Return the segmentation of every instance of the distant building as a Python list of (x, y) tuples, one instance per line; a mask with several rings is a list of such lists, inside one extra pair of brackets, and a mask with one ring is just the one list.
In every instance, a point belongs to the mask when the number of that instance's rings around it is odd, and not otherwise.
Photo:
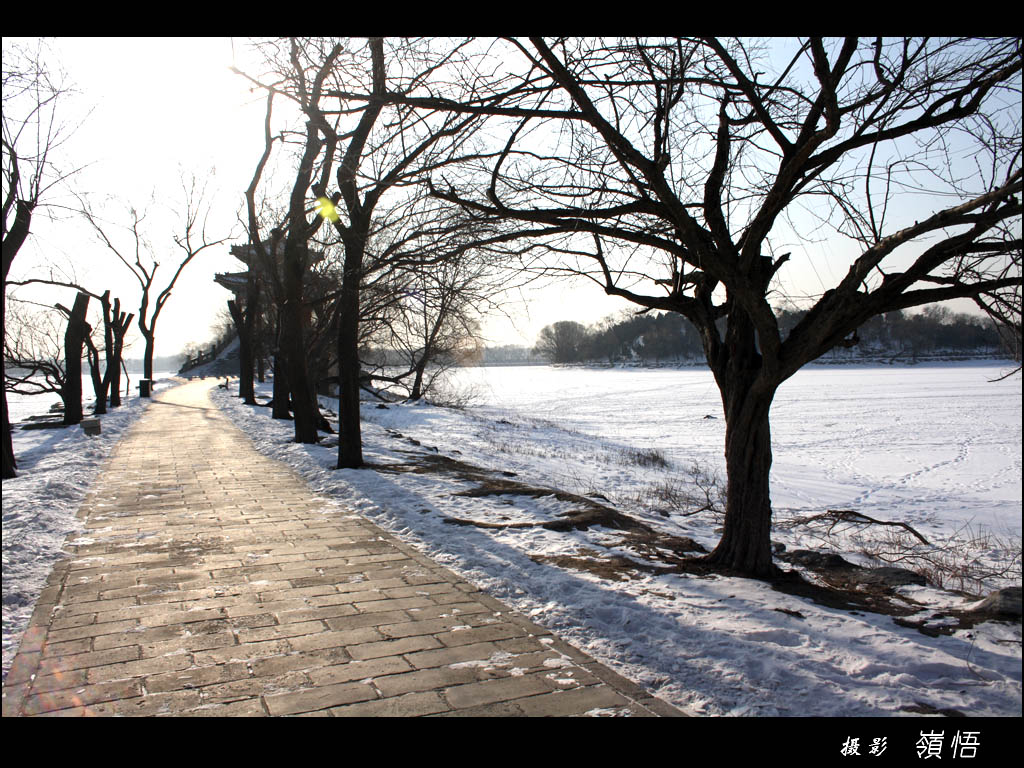
[[(247, 300), (248, 285), (251, 277), (255, 277), (262, 285), (260, 305), (265, 308), (272, 306), (273, 296), (270, 286), (277, 281), (273, 278), (268, 280), (267, 269), (256, 256), (256, 250), (252, 244), (231, 245), (229, 252), (247, 267), (246, 271), (219, 273), (215, 274), (214, 281), (232, 293), (237, 306), (244, 306)], [(272, 313), (264, 319), (271, 325), (254, 339), (254, 358), (261, 369), (261, 381), (263, 360), (276, 346), (276, 321)], [(330, 351), (334, 345), (319, 345), (321, 352), (314, 351), (314, 357), (321, 358), (310, 368), (320, 381), (318, 388), (323, 390), (327, 379), (337, 380), (336, 363), (330, 360)], [(306, 295), (329, 294), (333, 287), (329, 278), (310, 272)], [(326, 306), (311, 301), (306, 323), (309, 327), (322, 320), (320, 313), (326, 312)], [(316, 264), (324, 260), (326, 253), (314, 250), (311, 254), (310, 264)], [(277, 249), (275, 269), (279, 267), (283, 258), (283, 242)]]

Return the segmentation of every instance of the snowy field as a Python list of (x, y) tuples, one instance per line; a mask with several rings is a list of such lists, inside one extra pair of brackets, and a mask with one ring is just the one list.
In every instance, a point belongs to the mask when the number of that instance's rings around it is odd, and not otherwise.
[[(1010, 369), (991, 364), (962, 363), (928, 366), (810, 366), (782, 385), (771, 411), (773, 440), (772, 499), (776, 513), (806, 513), (849, 508), (876, 518), (898, 520), (938, 532), (959, 530), (964, 526), (1021, 536), (1021, 376), (993, 383)], [(453, 391), (473, 393), (482, 407), (473, 412), (497, 420), (510, 414), (579, 432), (589, 438), (636, 448), (656, 448), (678, 469), (697, 463), (724, 474), (724, 423), (719, 392), (708, 369), (585, 369), (550, 367), (461, 369), (452, 384)], [(550, 463), (551, 481), (585, 493), (589, 484), (605, 494), (629, 492), (640, 478), (599, 472), (594, 477), (579, 477), (575, 466)]]
[[(291, 443), (292, 426), (215, 388), (213, 397), (264, 452), (292, 465), (337, 506), (356, 510), (657, 695), (694, 714), (768, 716), (888, 716), (951, 709), (973, 716), (1021, 716), (1021, 626), (994, 621), (932, 637), (880, 613), (834, 609), (774, 590), (763, 582), (671, 572), (656, 557), (647, 560), (621, 532), (605, 527), (563, 531), (541, 527), (580, 506), (555, 494), (480, 493), (482, 478), (464, 465), (490, 469), (502, 480), (592, 496), (665, 535), (690, 538), (710, 549), (721, 521), (711, 512), (692, 515), (694, 465), (708, 477), (721, 471), (724, 427), (717, 390), (704, 369), (605, 370), (528, 367), (461, 370), (450, 386), (458, 394), (475, 393), (475, 403), (462, 411), (425, 405), (363, 405), (364, 456), (376, 469), (335, 471), (336, 442), (313, 447)], [(798, 524), (800, 518), (838, 508), (911, 525), (934, 543), (971, 539), (976, 561), (1004, 562), (1021, 532), (1021, 377), (990, 383), (1006, 369), (978, 364), (925, 367), (811, 367), (784, 384), (773, 409), (775, 540), (789, 549), (834, 546), (852, 561), (867, 561), (853, 550), (871, 530), (824, 538), (820, 529)], [(87, 442), (79, 432), (31, 450), (17, 448), (24, 477), (4, 486), (4, 666), (29, 614), (34, 574), (49, 572), (63, 529), (74, 530), (74, 510), (109, 445)], [(930, 587), (901, 587), (899, 593), (922, 604), (914, 619), (973, 604), (972, 598)], [(1017, 575), (989, 580), (984, 589), (1021, 583)], [(104, 418), (104, 440), (117, 438), (112, 416)], [(631, 567), (601, 569), (610, 555)], [(136, 400), (115, 417), (129, 419), (139, 406)], [(8, 507), (15, 522), (9, 548)], [(87, 477), (72, 484), (72, 467)]]

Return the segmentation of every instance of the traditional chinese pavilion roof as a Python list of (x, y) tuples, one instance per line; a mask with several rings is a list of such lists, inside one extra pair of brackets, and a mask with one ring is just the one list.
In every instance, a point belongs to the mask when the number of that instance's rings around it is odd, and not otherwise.
[(239, 272), (235, 273), (217, 273), (214, 278), (215, 282), (223, 286), (237, 295), (241, 295), (246, 290), (248, 281), (248, 272)]

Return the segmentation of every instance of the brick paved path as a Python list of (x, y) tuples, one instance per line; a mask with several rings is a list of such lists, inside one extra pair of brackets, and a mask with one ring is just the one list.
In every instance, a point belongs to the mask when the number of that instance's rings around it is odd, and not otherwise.
[(245, 436), (208, 400), (209, 380), (183, 385), (160, 394), (117, 447), (80, 511), (87, 530), (66, 547), (69, 556), (54, 567), (3, 688), (3, 715), (368, 715), (581, 715), (586, 714), (681, 715), (679, 711), (622, 678), (357, 515), (346, 514), (318, 499), (291, 469), (257, 453)]

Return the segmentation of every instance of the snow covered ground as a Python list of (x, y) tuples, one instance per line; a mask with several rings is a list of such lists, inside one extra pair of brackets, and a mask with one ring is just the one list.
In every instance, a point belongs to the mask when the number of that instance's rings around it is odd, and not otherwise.
[[(1021, 376), (992, 382), (1011, 369), (994, 363), (966, 362), (915, 366), (809, 366), (781, 386), (771, 412), (773, 441), (772, 502), (777, 515), (801, 514), (832, 509), (853, 509), (870, 516), (903, 521), (940, 534), (968, 527), (1021, 536)], [(460, 369), (452, 389), (475, 394), (482, 406), (473, 413), (498, 420), (508, 412), (625, 446), (659, 449), (678, 471), (695, 463), (724, 474), (725, 425), (718, 390), (708, 369), (585, 369), (550, 367)], [(629, 495), (648, 478), (634, 473), (609, 476), (607, 470), (585, 478), (577, 466), (552, 462), (543, 469), (554, 474), (550, 480), (584, 492), (591, 481), (605, 494)]]
[[(480, 487), (480, 478), (439, 457), (494, 470), (505, 480), (585, 494), (599, 493), (636, 519), (675, 536), (689, 536), (710, 548), (718, 541), (714, 516), (668, 514), (657, 489), (685, 487), (695, 458), (713, 473), (720, 460), (724, 426), (720, 406), (710, 374), (702, 370), (627, 371), (538, 368), (461, 370), (455, 389), (476, 388), (482, 404), (462, 411), (422, 405), (363, 405), (365, 460), (392, 470), (334, 470), (336, 447), (291, 444), (292, 427), (217, 390), (214, 398), (247, 431), (261, 450), (297, 468), (317, 490), (353, 508), (655, 693), (692, 713), (715, 715), (886, 715), (948, 707), (972, 715), (1021, 715), (1021, 625), (988, 622), (938, 638), (895, 624), (891, 616), (831, 609), (745, 579), (696, 577), (651, 569), (604, 571), (596, 564), (610, 553), (641, 560), (622, 535), (608, 528), (558, 531), (536, 526), (580, 505), (548, 495), (459, 495)], [(993, 383), (999, 366), (807, 369), (785, 385), (775, 409), (776, 499), (782, 518), (839, 508), (912, 524), (927, 536), (952, 535), (967, 523), (1019, 541), (1021, 518), (1021, 378)], [(941, 607), (963, 607), (972, 601), (928, 587), (903, 587), (900, 591), (927, 606), (924, 617)], [(789, 548), (820, 545), (817, 534), (796, 528), (774, 536)], [(669, 466), (653, 466), (644, 458), (651, 447), (662, 451)], [(452, 519), (501, 526), (452, 525)]]
[[(112, 410), (101, 417), (102, 433), (90, 438), (78, 427), (51, 429), (23, 430), (17, 427), (31, 416), (46, 414), (52, 404), (60, 404), (58, 395), (19, 396), (8, 393), (10, 420), (15, 425), (12, 436), (19, 477), (2, 482), (3, 629), (2, 642), (3, 674), (5, 678), (39, 594), (54, 564), (60, 557), (64, 540), (69, 533), (82, 529), (76, 514), (100, 466), (124, 432), (138, 417), (150, 401), (134, 397), (126, 399), (123, 406)], [(168, 373), (156, 374), (156, 391), (173, 385)], [(91, 383), (83, 376), (84, 392), (91, 392)]]
[[(494, 493), (499, 480), (590, 496), (667, 535), (691, 538), (709, 549), (717, 542), (719, 521), (712, 513), (692, 514), (694, 463), (708, 476), (721, 472), (724, 426), (716, 387), (706, 370), (599, 370), (534, 367), (461, 370), (451, 386), (460, 393), (475, 389), (479, 403), (461, 411), (431, 406), (363, 403), (364, 456), (376, 469), (334, 470), (337, 443), (314, 446), (291, 443), (292, 426), (217, 389), (212, 396), (264, 452), (288, 463), (341, 506), (356, 510), (668, 701), (698, 715), (866, 716), (952, 709), (974, 716), (1021, 714), (1021, 625), (990, 622), (932, 637), (882, 614), (826, 607), (749, 580), (672, 573), (657, 556), (645, 558), (625, 533), (605, 527), (563, 531), (540, 527), (581, 506), (577, 499), (525, 494), (522, 487)], [(811, 367), (783, 386), (773, 411), (773, 500), (780, 526), (772, 537), (789, 550), (861, 544), (872, 532), (846, 532), (824, 542), (822, 531), (796, 521), (829, 509), (851, 509), (878, 519), (906, 522), (934, 542), (964, 540), (971, 531), (977, 560), (1005, 561), (1004, 543), (1021, 540), (1021, 378), (989, 383), (1003, 371), (997, 364), (927, 367)], [(16, 581), (17, 604), (30, 592), (29, 565), (46, 575), (54, 553), (35, 533), (75, 524), (40, 520), (53, 506), (74, 509), (83, 492), (63, 487), (65, 471), (44, 468), (42, 454), (62, 453), (61, 466), (86, 468), (107, 453), (71, 434), (42, 451), (34, 466), (19, 453), (25, 477), (52, 477), (30, 495), (4, 484), (4, 669), (18, 616), (8, 612), (8, 581)], [(918, 618), (972, 601), (931, 587), (902, 587), (899, 592), (923, 604)], [(8, 547), (9, 492), (19, 531)], [(483, 477), (466, 465), (494, 471), (488, 494)], [(117, 435), (106, 417), (103, 438)], [(1018, 575), (990, 586), (1021, 583)], [(32, 606), (16, 606), (27, 620)]]

